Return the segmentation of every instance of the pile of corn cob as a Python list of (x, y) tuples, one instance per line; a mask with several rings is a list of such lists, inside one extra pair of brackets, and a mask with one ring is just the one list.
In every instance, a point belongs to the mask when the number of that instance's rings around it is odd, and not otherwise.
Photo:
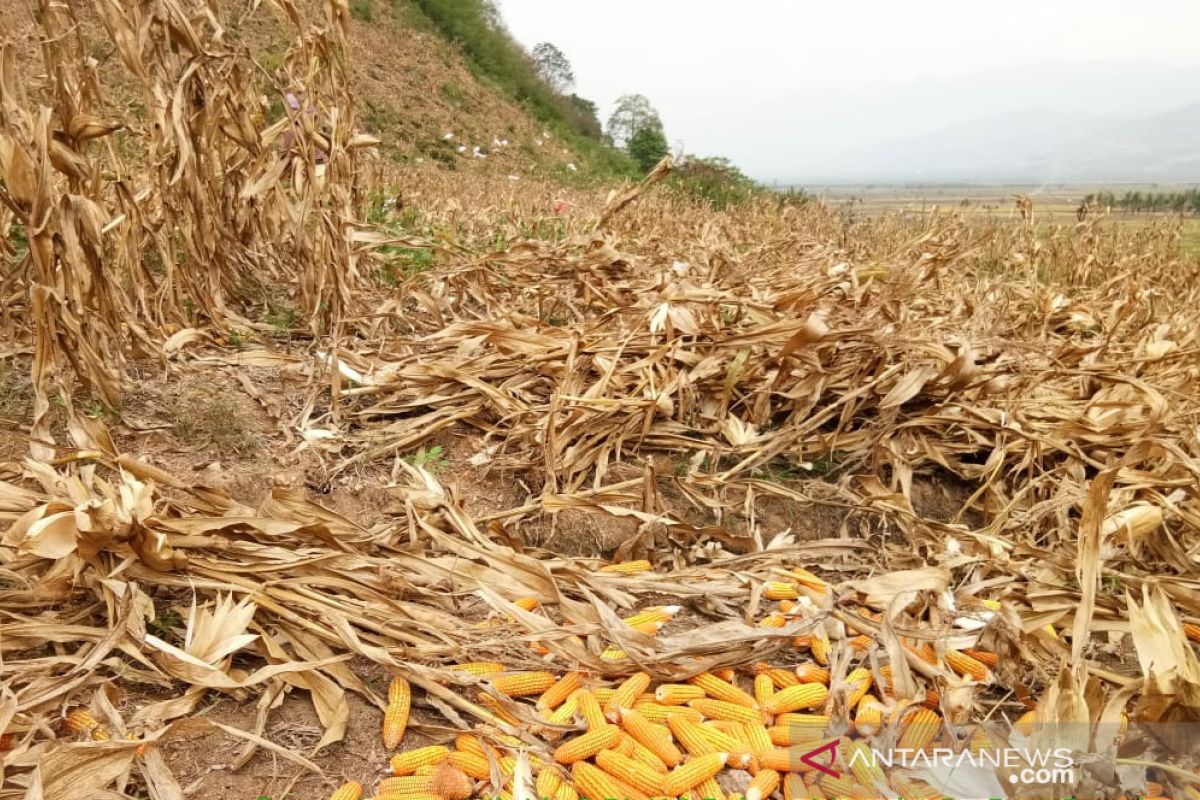
[[(935, 744), (943, 730), (937, 693), (929, 689), (922, 704), (896, 703), (888, 684), (878, 686), (868, 666), (854, 667), (838, 685), (850, 718), (834, 722), (825, 711), (831, 702), (829, 661), (834, 644), (823, 629), (794, 641), (797, 663), (786, 666), (759, 664), (740, 673), (730, 669), (699, 674), (682, 683), (655, 683), (644, 671), (610, 683), (582, 672), (509, 671), (499, 662), (462, 663), (456, 667), (482, 677), (498, 695), (532, 702), (534, 711), (551, 726), (579, 725), (580, 732), (558, 743), (552, 761), (520, 754), (522, 742), (499, 734), (461, 733), (451, 745), (434, 744), (399, 753), (390, 758), (392, 776), (383, 780), (374, 793), (375, 800), (466, 800), (469, 796), (524, 800), (532, 793), (540, 800), (644, 800), (661, 797), (719, 800), (735, 795), (750, 800), (840, 797), (940, 798), (936, 789), (899, 769), (887, 774), (852, 755), (888, 730), (898, 747), (917, 751)], [(778, 605), (757, 624), (779, 628), (822, 601), (829, 586), (812, 572), (798, 568), (764, 587), (764, 597)], [(392, 680), (383, 733), (385, 745), (394, 750), (403, 737), (411, 703), (411, 690), (402, 677)], [(945, 654), (943, 664), (968, 680), (986, 681), (996, 656), (980, 651), (956, 651)], [(624, 621), (643, 633), (655, 634), (672, 618), (678, 606), (648, 608)], [(820, 770), (801, 758), (831, 741), (838, 741), (828, 770)], [(477, 698), (499, 718), (516, 726), (522, 722), (486, 691)], [(865, 653), (872, 638), (847, 626), (846, 647)], [(364, 789), (355, 781), (335, 791), (332, 800), (360, 800)], [(938, 663), (932, 647), (911, 642), (904, 645), (920, 658)], [(622, 573), (649, 569), (647, 562), (632, 562), (605, 568)], [(518, 761), (528, 757), (530, 786), (520, 785)], [(526, 610), (537, 608), (534, 598), (514, 602)], [(890, 669), (885, 664), (879, 675), (890, 681)], [(984, 747), (989, 743), (976, 738), (969, 746)], [(620, 651), (609, 650), (606, 658), (621, 658)]]

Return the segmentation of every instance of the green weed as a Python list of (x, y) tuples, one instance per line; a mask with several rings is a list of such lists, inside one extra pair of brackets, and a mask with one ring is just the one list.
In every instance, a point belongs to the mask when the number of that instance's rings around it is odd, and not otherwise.
[(435, 445), (427, 448), (422, 448), (412, 454), (405, 456), (403, 460), (412, 465), (426, 469), (436, 474), (441, 472), (449, 467), (449, 461), (444, 457), (442, 445)]

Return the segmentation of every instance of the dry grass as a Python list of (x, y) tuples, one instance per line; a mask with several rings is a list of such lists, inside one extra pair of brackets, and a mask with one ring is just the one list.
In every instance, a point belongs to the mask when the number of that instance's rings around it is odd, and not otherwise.
[[(956, 216), (852, 218), (821, 205), (763, 196), (720, 215), (654, 182), (603, 193), (416, 169), (368, 224), (369, 197), (387, 195), (382, 175), (368, 176), (340, 61), (346, 18), (304, 19), (280, 69), (308, 88), (312, 109), (262, 126), (245, 54), (227, 46), (202, 8), (147, 1), (132, 12), (144, 26), (171, 26), (174, 47), (158, 47), (104, 0), (96, 4), (157, 126), (125, 131), (145, 170), (131, 170), (104, 142), (117, 128), (91, 111), (99, 96), (66, 4), (42, 7), (49, 85), (20, 85), (7, 61), (0, 103), (1, 228), (18, 223), (30, 240), (5, 285), (4, 328), (34, 348), (31, 459), (0, 465), (1, 549), (6, 793), (79, 800), (79, 788), (175, 786), (165, 749), (195, 731), (214, 728), (246, 742), (235, 766), (263, 751), (312, 773), (317, 755), (372, 719), (349, 719), (349, 693), (380, 709), (382, 696), (358, 674), (363, 663), (410, 680), (416, 701), (445, 727), (474, 730), (495, 745), (548, 758), (563, 730), (454, 664), (495, 659), (514, 668), (584, 671), (591, 686), (610, 686), (639, 671), (672, 682), (709, 670), (828, 661), (827, 735), (885, 742), (852, 719), (844, 681), (854, 667), (893, 679), (874, 699), (898, 721), (914, 703), (937, 708), (941, 741), (1032, 709), (1041, 732), (1075, 724), (1074, 748), (1100, 754), (1062, 793), (1098, 794), (1119, 767), (1128, 792), (1194, 783), (1186, 753), (1145, 727), (1200, 719), (1200, 670), (1181, 623), (1200, 620), (1195, 581), (1196, 532), (1200, 524), (1199, 264), (1179, 259), (1179, 225), (1120, 226), (1102, 218), (1049, 227), (1022, 201), (1009, 221), (970, 222)], [(392, 471), (390, 513), (374, 521), (347, 518), (281, 487), (255, 507), (122, 452), (99, 417), (78, 410), (77, 392), (117, 407), (130, 359), (150, 354), (163, 364), (230, 371), (268, 408), (249, 371), (270, 366), (307, 390), (302, 405), (275, 408), (293, 451), (314, 453), (334, 476), (376, 466)], [(629, 524), (614, 560), (649, 560), (654, 570), (623, 575), (537, 547), (525, 530), (570, 514)], [(468, 515), (438, 436), (470, 430), (469, 465), (520, 478), (528, 496), (517, 504)], [(173, 433), (205, 448), (241, 452), (252, 426), (218, 393), (181, 397)], [(757, 515), (764, 496), (805, 509), (837, 508), (856, 517), (855, 534), (816, 540)], [(310, 698), (321, 729), (261, 739), (285, 690)], [(254, 733), (226, 729), (200, 711), (207, 692), (260, 701)], [(668, 599), (686, 609), (662, 636), (635, 632), (620, 617)], [(935, 474), (962, 488), (950, 510), (922, 513), (919, 486)], [(188, 633), (164, 641), (150, 624), (153, 609), (175, 609)], [(987, 673), (956, 668), (958, 649), (979, 650), (997, 663)], [(70, 445), (51, 439), (50, 398), (63, 400)], [(155, 701), (120, 706), (118, 689), (141, 684), (161, 692)], [(381, 265), (419, 249), (431, 255), (381, 281)], [(1100, 727), (1125, 718), (1134, 725), (1110, 748)], [(66, 713), (84, 705), (96, 720), (82, 727)], [(474, 790), (496, 795), (506, 781), (486, 778)], [(693, 510), (678, 514), (662, 499), (669, 491)], [(511, 603), (530, 596), (541, 604), (535, 613)], [(329, 156), (322, 179), (313, 153)]]
[(261, 434), (245, 410), (228, 395), (209, 389), (192, 388), (183, 395), (178, 397), (170, 410), (172, 435), (184, 448), (205, 450), (215, 455), (248, 456), (262, 449)]

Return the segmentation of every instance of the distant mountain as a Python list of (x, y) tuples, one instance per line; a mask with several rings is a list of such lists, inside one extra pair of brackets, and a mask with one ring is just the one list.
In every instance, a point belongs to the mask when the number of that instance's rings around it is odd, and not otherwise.
[(842, 152), (817, 169), (808, 181), (860, 183), (880, 182), (905, 183), (1004, 182), (1020, 183), (1173, 182), (1200, 182), (1200, 102), (1167, 112), (1133, 119), (1117, 119), (1039, 109), (1005, 114), (953, 125), (925, 134)]

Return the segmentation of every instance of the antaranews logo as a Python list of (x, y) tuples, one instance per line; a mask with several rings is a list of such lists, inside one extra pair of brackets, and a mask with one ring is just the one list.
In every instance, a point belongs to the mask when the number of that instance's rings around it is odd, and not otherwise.
[[(854, 750), (846, 766), (851, 771), (857, 766), (873, 768), (893, 768), (937, 770), (988, 769), (1007, 773), (1009, 783), (1032, 785), (1073, 784), (1077, 777), (1072, 750), (1066, 748), (1040, 749), (1007, 747), (986, 749), (957, 751), (947, 748), (936, 748), (921, 750), (898, 748), (862, 748)], [(841, 777), (838, 756), (839, 739), (834, 739), (810, 750), (799, 756), (799, 761), (810, 768), (836, 779)]]

